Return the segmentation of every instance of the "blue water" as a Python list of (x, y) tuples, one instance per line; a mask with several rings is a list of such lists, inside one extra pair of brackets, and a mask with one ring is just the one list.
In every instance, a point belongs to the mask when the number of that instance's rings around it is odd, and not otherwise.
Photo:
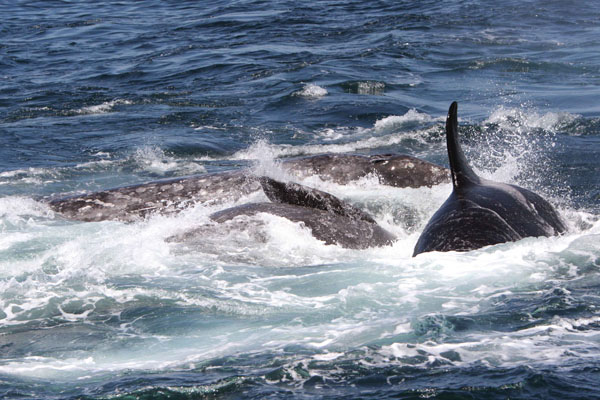
[[(250, 1), (183, 2), (185, 1), (92, 1), (1, 2), (0, 21), (0, 397), (13, 399), (382, 398), (496, 399), (515, 398), (600, 398), (600, 9), (594, 1)], [(44, 197), (90, 191), (163, 178), (252, 167), (277, 173), (279, 159), (326, 152), (405, 153), (447, 165), (443, 133), (444, 116), (452, 100), (457, 100), (466, 153), (481, 175), (531, 188), (553, 202), (570, 227), (564, 237), (528, 239), (465, 253), (410, 255), (421, 229), (450, 192), (450, 185), (416, 189), (390, 188), (368, 179), (342, 186), (310, 178), (300, 182), (332, 193), (370, 212), (380, 224), (401, 238), (393, 246), (359, 251), (324, 245), (299, 225), (273, 216), (258, 232), (218, 232), (188, 244), (169, 243), (166, 237), (205, 222), (209, 214), (225, 206), (196, 205), (176, 216), (153, 216), (139, 223), (68, 221), (47, 208)]]

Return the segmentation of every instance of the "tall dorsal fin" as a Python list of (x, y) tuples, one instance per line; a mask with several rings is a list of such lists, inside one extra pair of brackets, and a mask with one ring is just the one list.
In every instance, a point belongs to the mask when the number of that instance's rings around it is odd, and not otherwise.
[(470, 167), (465, 157), (459, 142), (458, 133), (457, 106), (457, 102), (453, 102), (449, 109), (446, 124), (446, 130), (447, 146), (449, 161), (454, 189), (459, 189), (468, 185), (480, 183), (480, 179)]

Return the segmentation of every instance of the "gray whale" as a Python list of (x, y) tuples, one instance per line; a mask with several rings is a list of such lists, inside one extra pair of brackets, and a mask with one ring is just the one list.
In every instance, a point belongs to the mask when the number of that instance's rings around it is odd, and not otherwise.
[(260, 185), (254, 177), (240, 171), (207, 174), (155, 181), (84, 194), (50, 200), (49, 205), (53, 210), (70, 219), (85, 221), (119, 220), (129, 222), (141, 219), (152, 213), (170, 214), (178, 212), (195, 203), (218, 203), (229, 200), (235, 201), (243, 196), (260, 190)]
[[(110, 220), (133, 221), (143, 218), (152, 213), (176, 213), (194, 203), (220, 203), (228, 201), (236, 201), (245, 196), (260, 190), (261, 186), (256, 177), (248, 169), (229, 172), (199, 175), (155, 181), (84, 194), (65, 197), (50, 200), (49, 205), (55, 211), (70, 219), (85, 221), (95, 221)], [(382, 184), (398, 187), (411, 187), (430, 186), (449, 181), (449, 171), (445, 168), (411, 156), (388, 154), (380, 155), (325, 154), (308, 157), (286, 160), (281, 164), (283, 170), (294, 176), (301, 178), (317, 174), (322, 180), (345, 184), (372, 174), (378, 178)]]
[[(210, 216), (212, 220), (218, 223), (223, 223), (234, 219), (240, 216), (253, 216), (259, 213), (267, 213), (283, 217), (295, 222), (301, 222), (310, 229), (313, 236), (329, 245), (334, 244), (347, 248), (358, 249), (388, 245), (397, 240), (395, 236), (379, 226), (375, 220), (368, 214), (328, 193), (291, 182), (283, 183), (267, 177), (262, 177), (258, 180), (271, 203), (250, 203), (217, 212)], [(188, 236), (195, 234), (191, 232), (183, 235)]]
[(433, 251), (468, 251), (490, 245), (517, 240), (527, 237), (552, 236), (565, 232), (566, 228), (560, 217), (551, 205), (539, 195), (521, 187), (487, 180), (476, 175), (469, 165), (460, 146), (458, 135), (457, 103), (453, 102), (449, 109), (446, 124), (447, 147), (453, 186), (451, 195), (432, 217), (424, 229), (416, 244), (413, 255)]
[(345, 184), (360, 179), (369, 175), (376, 176), (381, 184), (402, 188), (409, 187), (417, 188), (424, 186), (430, 187), (442, 183), (449, 182), (450, 178), (448, 169), (424, 160), (412, 156), (395, 154), (362, 155), (350, 154), (322, 154), (309, 157), (287, 160), (283, 164), (284, 169), (298, 178), (303, 178), (317, 174), (322, 180)]

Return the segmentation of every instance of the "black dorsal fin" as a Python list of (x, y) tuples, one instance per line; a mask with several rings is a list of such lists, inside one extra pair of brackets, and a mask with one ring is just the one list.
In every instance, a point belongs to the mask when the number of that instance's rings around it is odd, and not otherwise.
[(458, 133), (457, 106), (457, 102), (453, 102), (449, 109), (446, 124), (446, 130), (447, 146), (449, 161), (454, 189), (459, 189), (468, 185), (480, 183), (480, 179), (471, 168), (465, 157), (459, 142)]

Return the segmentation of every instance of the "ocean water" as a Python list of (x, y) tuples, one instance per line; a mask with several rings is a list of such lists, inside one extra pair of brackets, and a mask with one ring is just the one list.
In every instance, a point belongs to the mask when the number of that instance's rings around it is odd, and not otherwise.
[[(0, 397), (8, 399), (124, 399), (277, 398), (600, 399), (600, 7), (593, 1), (312, 1), (217, 0), (213, 2), (171, 1), (53, 1), (1, 2), (0, 17)], [(443, 125), (449, 104), (457, 99), (465, 152), (482, 176), (531, 188), (553, 203), (570, 227), (562, 237), (527, 239), (464, 253), (430, 253), (410, 257), (420, 231), (452, 189), (449, 185), (415, 189), (390, 188), (368, 178), (342, 186), (311, 177), (299, 182), (328, 191), (362, 208), (400, 238), (393, 246), (351, 251), (319, 242), (302, 226), (277, 217), (265, 217), (263, 226), (247, 231), (218, 231), (187, 243), (170, 243), (167, 237), (206, 222), (209, 214), (229, 205), (196, 205), (175, 216), (155, 215), (137, 223), (68, 221), (50, 210), (43, 199), (178, 176), (250, 168), (277, 175), (283, 158), (324, 153), (404, 153), (447, 165)], [(236, 203), (262, 200), (256, 193)]]

